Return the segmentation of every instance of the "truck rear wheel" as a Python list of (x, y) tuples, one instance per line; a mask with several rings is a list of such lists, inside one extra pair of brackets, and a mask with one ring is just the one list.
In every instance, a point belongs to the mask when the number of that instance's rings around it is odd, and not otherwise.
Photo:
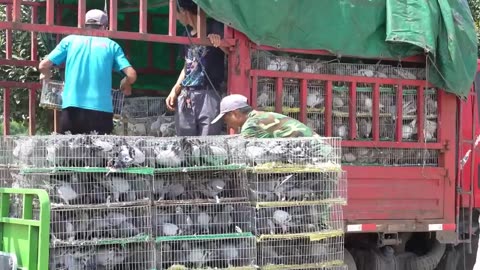
[(435, 241), (432, 248), (427, 254), (420, 256), (415, 256), (410, 258), (406, 263), (406, 270), (435, 270), (437, 266), (441, 260), (445, 252), (446, 246), (445, 244), (442, 244), (436, 240)]
[(356, 264), (354, 259), (350, 252), (346, 249), (344, 249), (344, 262), (346, 266), (347, 264), (347, 269), (350, 270), (357, 270)]

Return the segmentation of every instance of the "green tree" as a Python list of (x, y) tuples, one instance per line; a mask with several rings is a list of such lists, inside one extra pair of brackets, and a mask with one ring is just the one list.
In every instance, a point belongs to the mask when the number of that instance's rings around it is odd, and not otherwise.
[[(28, 131), (28, 123), (29, 89), (11, 89), (10, 112), (11, 134), (26, 134)], [(4, 66), (0, 66), (0, 81), (31, 82), (38, 82), (38, 78), (39, 74), (34, 67)], [(13, 31), (12, 59), (23, 60), (29, 60), (31, 56), (31, 37), (29, 32), (19, 31)], [(36, 96), (37, 104), (35, 117), (36, 121), (36, 132), (40, 134), (48, 133), (52, 130), (53, 124), (53, 112), (39, 107), (40, 95), (40, 91), (36, 91)], [(44, 56), (51, 50), (53, 39), (52, 35), (38, 34), (37, 40), (38, 44), (38, 56)], [(4, 30), (0, 36), (0, 58), (6, 58), (6, 35)], [(31, 9), (26, 6), (22, 6), (22, 11), (21, 13), (23, 22), (29, 22), (31, 17)], [(0, 21), (6, 20), (6, 9), (4, 5), (0, 10)], [(3, 104), (4, 89), (0, 89), (0, 104)], [(3, 133), (3, 117), (0, 116), (0, 129)], [(3, 106), (0, 106), (0, 114), (3, 114)], [(44, 13), (39, 10), (39, 14)]]

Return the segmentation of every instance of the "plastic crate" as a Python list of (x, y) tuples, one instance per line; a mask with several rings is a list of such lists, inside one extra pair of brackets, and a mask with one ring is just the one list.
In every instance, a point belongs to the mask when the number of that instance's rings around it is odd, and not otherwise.
[[(61, 110), (62, 106), (62, 94), (64, 86), (64, 82), (52, 80), (48, 82), (43, 81), (42, 86), (40, 101), (40, 107), (44, 108), (57, 110)], [(122, 112), (124, 100), (124, 93), (121, 91), (116, 89), (112, 89), (113, 111), (115, 118), (119, 118)]]

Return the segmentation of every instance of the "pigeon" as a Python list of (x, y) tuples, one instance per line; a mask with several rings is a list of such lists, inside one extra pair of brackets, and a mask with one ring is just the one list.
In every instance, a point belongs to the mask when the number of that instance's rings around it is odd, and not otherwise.
[(371, 134), (372, 130), (372, 123), (370, 119), (367, 119), (363, 118), (358, 122), (357, 126), (358, 136), (361, 138), (369, 138)]
[(319, 106), (323, 104), (324, 100), (325, 99), (318, 94), (313, 93), (309, 93), (307, 96), (307, 107), (312, 108), (318, 108)]
[(281, 226), (282, 230), (282, 231), (284, 234), (288, 232), (288, 227), (291, 223), (292, 217), (288, 212), (281, 210), (276, 210), (273, 214), (273, 218), (274, 222), (280, 226)]

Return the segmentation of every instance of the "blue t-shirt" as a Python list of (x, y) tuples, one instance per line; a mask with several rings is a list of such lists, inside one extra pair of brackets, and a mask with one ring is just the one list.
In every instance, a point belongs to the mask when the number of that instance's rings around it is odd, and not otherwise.
[(112, 95), (111, 91), (112, 87), (112, 69), (117, 72), (131, 66), (129, 62), (126, 58), (121, 47), (114, 41), (108, 38), (76, 35), (69, 35), (61, 40), (54, 50), (48, 55), (48, 59), (56, 65), (60, 65), (66, 62), (65, 71), (65, 83), (62, 98), (62, 108), (73, 107), (113, 113)]
[[(205, 75), (205, 71), (217, 90), (220, 85), (224, 80), (225, 68), (225, 58), (224, 53), (220, 48), (216, 48), (212, 46), (192, 45), (185, 45), (183, 51), (183, 56), (186, 62), (185, 79), (181, 82), (182, 86), (195, 87), (212, 87)], [(207, 19), (207, 34), (218, 34), (223, 38), (224, 25), (221, 23), (212, 19)], [(203, 70), (199, 62), (206, 68)], [(183, 35), (187, 35), (186, 31)]]

